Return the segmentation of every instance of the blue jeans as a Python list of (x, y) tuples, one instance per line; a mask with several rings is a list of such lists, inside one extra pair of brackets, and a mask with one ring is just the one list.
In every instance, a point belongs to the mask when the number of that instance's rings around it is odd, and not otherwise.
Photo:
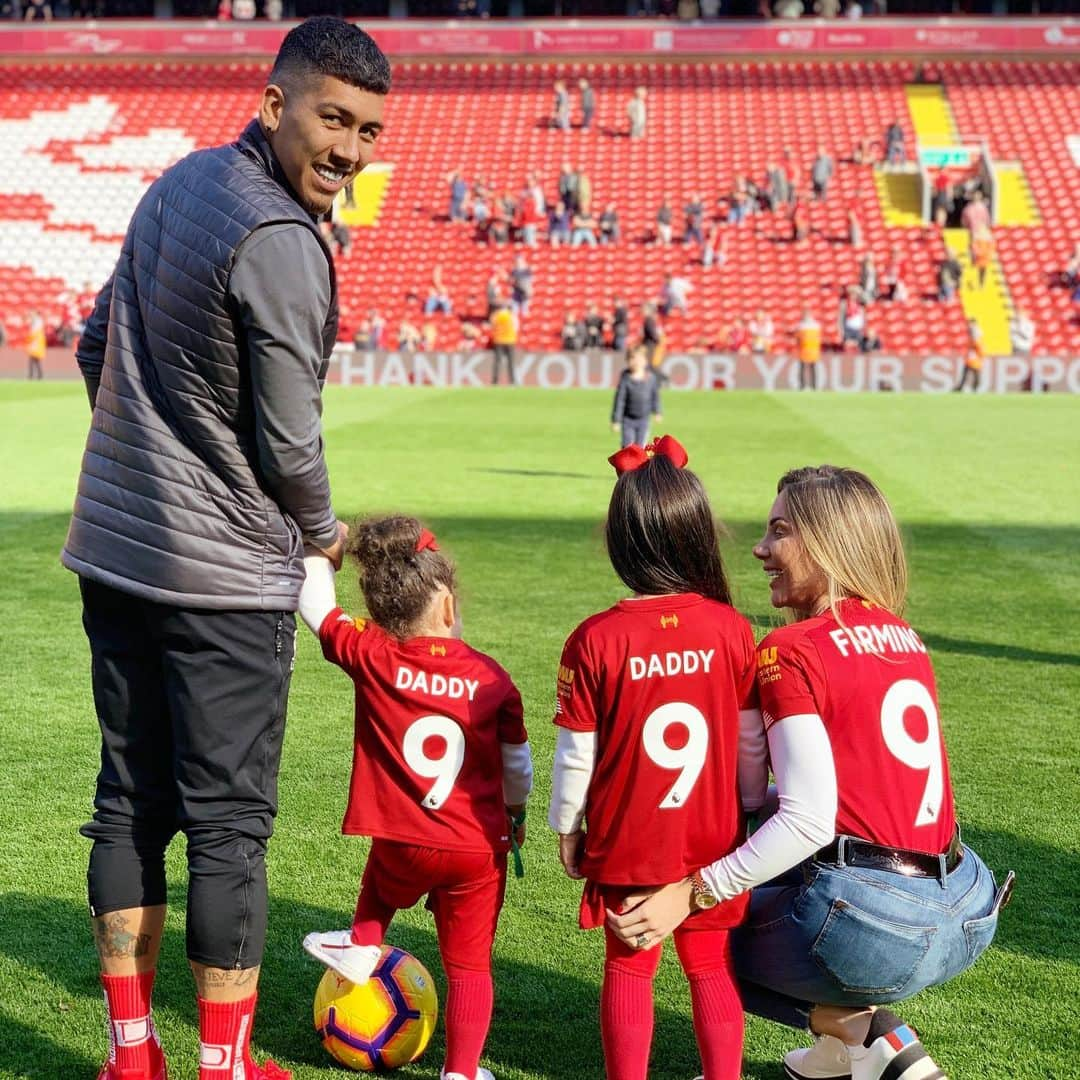
[(962, 860), (944, 880), (906, 876), (891, 872), (822, 863), (811, 859), (775, 881), (753, 890), (747, 922), (732, 932), (733, 954), (745, 1010), (792, 1027), (807, 1028), (810, 1008), (816, 1003), (858, 1007), (897, 1001), (955, 977), (973, 964), (993, 938), (1005, 889), (999, 889), (990, 870), (970, 848), (965, 847)]

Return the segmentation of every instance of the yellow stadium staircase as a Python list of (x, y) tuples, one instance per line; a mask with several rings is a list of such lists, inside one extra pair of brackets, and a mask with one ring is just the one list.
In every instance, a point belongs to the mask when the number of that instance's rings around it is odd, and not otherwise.
[(944, 88), (941, 84), (909, 84), (904, 88), (908, 109), (919, 143), (931, 146), (947, 146), (956, 143), (958, 134), (952, 112)]
[(998, 185), (997, 218), (996, 224), (1000, 226), (1038, 226), (1042, 221), (1034, 197), (1023, 170), (1018, 162), (995, 162), (994, 167)]
[(340, 221), (349, 226), (373, 226), (377, 221), (387, 194), (394, 166), (387, 162), (376, 162), (367, 166), (353, 181), (353, 200), (355, 205), (347, 205), (344, 195), (339, 196), (338, 210)]
[(945, 229), (943, 236), (947, 249), (954, 254), (963, 268), (960, 297), (966, 319), (975, 319), (981, 329), (984, 348), (987, 355), (1009, 355), (1011, 351), (1009, 324), (1012, 307), (1012, 301), (1000, 262), (995, 254), (987, 273), (984, 286), (979, 286), (977, 273), (972, 264), (967, 229)]

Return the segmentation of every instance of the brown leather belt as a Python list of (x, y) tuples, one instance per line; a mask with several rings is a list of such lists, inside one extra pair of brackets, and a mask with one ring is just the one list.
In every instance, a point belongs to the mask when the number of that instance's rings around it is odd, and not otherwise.
[(928, 877), (939, 878), (953, 871), (963, 859), (963, 848), (958, 829), (945, 852), (940, 855), (882, 846), (858, 838), (842, 835), (816, 853), (814, 859), (820, 862), (843, 866), (881, 870), (911, 877)]

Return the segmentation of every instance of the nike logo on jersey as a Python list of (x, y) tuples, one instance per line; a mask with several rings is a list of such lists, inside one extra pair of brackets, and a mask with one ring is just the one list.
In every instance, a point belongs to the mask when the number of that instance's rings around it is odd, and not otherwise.
[(652, 653), (645, 657), (632, 655), (629, 659), (630, 676), (632, 681), (655, 677), (669, 677), (694, 674), (701, 670), (708, 674), (715, 649), (703, 650), (694, 650), (672, 651), (664, 653)]
[(473, 701), (479, 686), (479, 680), (466, 679), (459, 677), (413, 670), (404, 666), (397, 668), (394, 687), (434, 696)]

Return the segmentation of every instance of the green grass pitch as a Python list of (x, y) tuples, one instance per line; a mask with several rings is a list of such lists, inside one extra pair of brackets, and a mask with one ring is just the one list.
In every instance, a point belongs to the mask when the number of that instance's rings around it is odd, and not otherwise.
[[(932, 650), (963, 833), (998, 873), (1014, 868), (1020, 880), (994, 945), (971, 971), (901, 1007), (953, 1080), (1076, 1076), (1076, 1004), (1080, 991), (1080, 813), (1077, 809), (1080, 678), (1080, 411), (1066, 396), (764, 395), (667, 394), (664, 429), (682, 438), (729, 531), (724, 552), (740, 605), (763, 634), (772, 619), (764, 576), (750, 554), (782, 470), (823, 460), (863, 468), (885, 489), (902, 521), (912, 565), (910, 618)], [(581, 618), (615, 601), (621, 590), (604, 557), (599, 530), (612, 482), (607, 392), (341, 390), (326, 393), (326, 438), (336, 505), (342, 517), (396, 509), (421, 514), (459, 565), (466, 638), (507, 665), (523, 692), (537, 765), (524, 881), (511, 881), (496, 950), (496, 1013), (484, 1060), (500, 1080), (602, 1076), (597, 1018), (603, 937), (575, 930), (578, 887), (562, 876), (545, 819), (553, 744), (554, 676), (562, 640)], [(98, 746), (75, 578), (58, 564), (89, 413), (80, 384), (0, 385), (0, 539), (5, 579), (0, 602), (0, 1077), (93, 1078), (105, 1051), (101, 1001), (83, 896), (87, 844), (76, 831), (89, 815)], [(339, 1076), (311, 1030), (310, 1001), (321, 971), (299, 948), (304, 932), (348, 925), (366, 844), (338, 835), (350, 759), (351, 687), (302, 630), (282, 770), (281, 811), (270, 855), (271, 923), (256, 1032), (257, 1051), (291, 1067), (297, 1080)], [(154, 1006), (176, 1080), (194, 1078), (197, 1053), (194, 998), (183, 955), (183, 842), (170, 849), (171, 908)], [(670, 953), (656, 982), (657, 1018), (651, 1077), (689, 1080), (699, 1071), (685, 983)], [(745, 1077), (780, 1080), (779, 1058), (800, 1036), (752, 1019), (747, 1026)], [(430, 917), (420, 908), (397, 917), (390, 938), (422, 958), (442, 982)], [(443, 1048), (441, 1028), (424, 1059), (402, 1071), (410, 1078), (437, 1078)], [(346, 573), (340, 580), (343, 601), (355, 608), (357, 592)]]

